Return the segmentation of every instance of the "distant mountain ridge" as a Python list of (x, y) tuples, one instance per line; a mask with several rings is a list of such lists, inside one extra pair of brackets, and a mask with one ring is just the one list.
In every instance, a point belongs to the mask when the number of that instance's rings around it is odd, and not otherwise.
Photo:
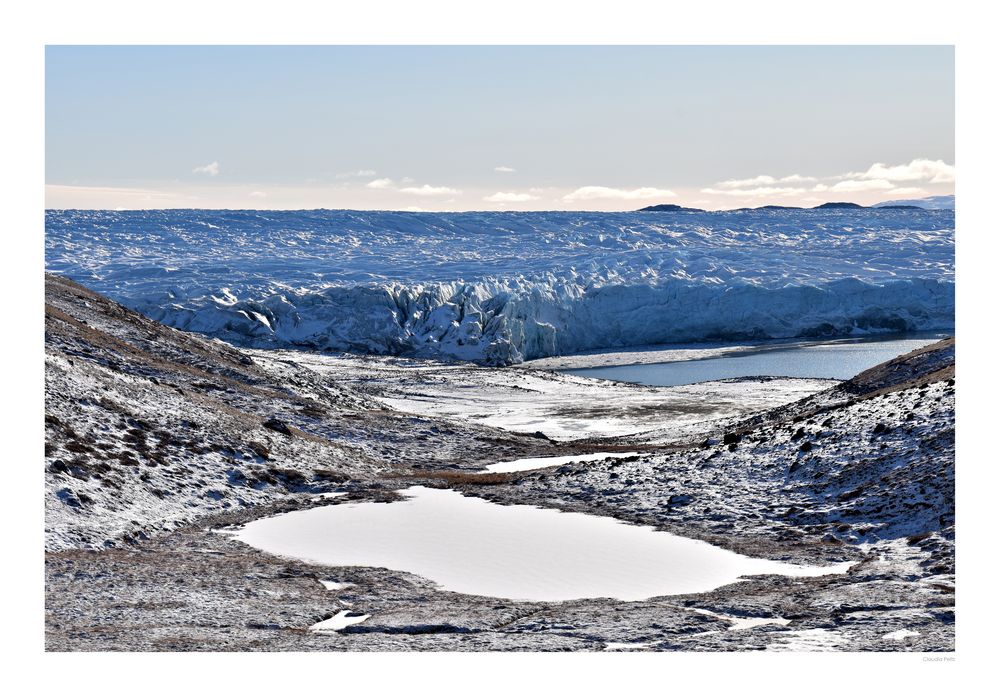
[[(911, 199), (891, 200), (867, 206), (851, 202), (828, 202), (812, 207), (788, 206), (771, 204), (755, 207), (744, 207), (733, 209), (726, 209), (714, 212), (723, 212), (761, 210), (833, 210), (840, 209), (851, 210), (874, 209), (881, 208), (899, 210), (955, 210), (955, 195), (951, 195), (931, 196), (920, 199)], [(682, 206), (675, 204), (655, 204), (637, 210), (636, 212), (687, 212), (698, 213), (713, 212), (704, 209)]]
[(873, 205), (874, 208), (897, 207), (904, 206), (932, 210), (955, 210), (955, 194), (948, 195), (930, 196), (919, 199), (904, 199), (887, 201)]

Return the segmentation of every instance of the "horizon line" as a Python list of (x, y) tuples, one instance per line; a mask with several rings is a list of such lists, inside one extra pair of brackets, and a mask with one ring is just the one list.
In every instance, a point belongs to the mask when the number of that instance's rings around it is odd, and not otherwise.
[[(802, 210), (873, 209), (948, 210), (956, 210), (952, 208), (933, 209), (911, 204), (893, 203), (866, 205), (848, 201), (831, 201), (813, 206), (795, 206), (776, 204), (763, 204), (759, 206), (744, 206), (731, 208), (708, 209), (676, 204), (653, 204), (642, 208), (613, 211), (590, 209), (545, 209), (541, 210), (515, 209), (498, 210), (492, 209), (440, 210), (413, 210), (389, 208), (334, 208), (318, 207), (296, 208), (263, 208), (191, 207), (138, 208), (118, 207), (114, 208), (44, 207), (45, 212), (92, 211), (109, 212), (207, 211), (254, 211), (287, 212), (332, 211), (380, 213), (434, 214), (488, 213), (495, 214), (520, 213), (590, 213), (611, 215), (627, 213), (718, 213), (763, 210)], [(955, 197), (955, 193), (924, 198)], [(656, 206), (677, 206), (656, 211)]]

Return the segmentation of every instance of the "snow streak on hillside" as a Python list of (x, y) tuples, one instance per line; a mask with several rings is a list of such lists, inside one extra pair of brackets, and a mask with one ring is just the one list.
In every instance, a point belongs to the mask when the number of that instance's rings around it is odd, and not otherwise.
[(777, 338), (953, 328), (954, 316), (954, 211), (868, 210), (770, 210), (709, 213), (462, 213), (448, 214), (342, 211), (47, 211), (46, 264), (49, 272), (65, 275), (167, 324), (252, 347), (285, 346), (458, 358), (498, 365), (585, 350), (659, 343), (746, 338)]

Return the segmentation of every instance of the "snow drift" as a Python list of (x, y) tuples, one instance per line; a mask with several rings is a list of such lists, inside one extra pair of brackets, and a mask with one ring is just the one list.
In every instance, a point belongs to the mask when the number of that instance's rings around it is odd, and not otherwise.
[(448, 214), (342, 211), (48, 211), (46, 219), (46, 270), (63, 274), (166, 324), (248, 346), (284, 346), (463, 359), (497, 365), (585, 350), (659, 343), (951, 329), (954, 324), (954, 211), (862, 209), (647, 213), (462, 213)]

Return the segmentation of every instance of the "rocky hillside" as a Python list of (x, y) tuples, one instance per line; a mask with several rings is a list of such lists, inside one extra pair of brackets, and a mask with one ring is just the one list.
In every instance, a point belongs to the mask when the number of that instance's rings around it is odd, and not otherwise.
[(482, 461), (544, 450), (548, 443), (483, 427), (426, 419), (384, 409), (381, 404), (326, 380), (290, 362), (269, 362), (266, 369), (238, 349), (161, 325), (66, 279), (47, 275), (45, 312), (46, 542), (48, 550), (82, 546), (113, 546), (140, 540), (208, 514), (272, 502), (290, 493), (324, 492), (351, 480), (365, 480), (396, 467), (433, 467), (460, 461)]
[(605, 514), (707, 540), (731, 548), (773, 555), (803, 554), (806, 558), (842, 554), (843, 543), (869, 543), (935, 534), (951, 541), (954, 532), (955, 424), (954, 339), (947, 339), (874, 367), (845, 382), (785, 406), (714, 427), (701, 443), (658, 455), (526, 473), (484, 494), (492, 499), (547, 504), (554, 488), (560, 491), (559, 507)]

